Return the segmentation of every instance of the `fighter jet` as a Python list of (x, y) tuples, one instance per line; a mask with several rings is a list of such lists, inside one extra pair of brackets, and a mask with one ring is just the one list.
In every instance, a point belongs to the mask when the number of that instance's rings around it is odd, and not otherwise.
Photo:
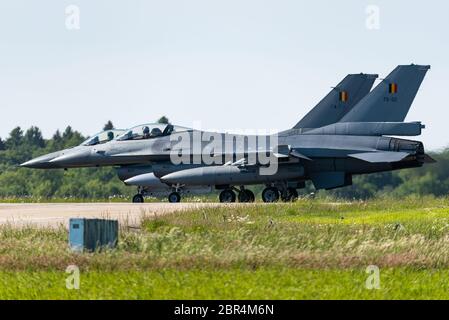
[[(286, 161), (281, 163), (276, 174), (267, 176), (259, 174), (259, 164), (248, 164), (244, 162), (238, 162), (229, 165), (197, 168), (175, 172), (161, 177), (161, 181), (173, 185), (193, 185), (206, 183), (224, 188), (219, 199), (225, 202), (235, 202), (235, 194), (231, 187), (262, 183), (268, 184), (261, 196), (265, 202), (277, 202), (280, 196), (285, 201), (297, 197), (296, 189), (304, 187), (304, 181), (311, 180), (317, 190), (322, 189), (328, 190), (351, 185), (353, 175), (387, 171), (408, 168), (420, 167), (425, 163), (435, 162), (432, 158), (425, 154), (423, 144), (418, 141), (400, 139), (388, 136), (418, 136), (424, 127), (420, 122), (403, 122), (422, 82), (430, 66), (408, 65), (410, 66), (399, 66), (370, 93), (365, 97), (337, 123), (313, 129), (299, 129), (295, 128), (279, 133), (279, 144), (276, 155)], [(279, 151), (281, 145), (283, 152)]]
[[(349, 74), (336, 86), (297, 124), (294, 128), (315, 128), (336, 122), (354, 107), (371, 89), (375, 80), (378, 76), (374, 74)], [(177, 196), (173, 197), (171, 186), (161, 182), (159, 178), (154, 175), (154, 170), (165, 173), (197, 167), (199, 165), (180, 165), (174, 166), (164, 158), (158, 159), (153, 157), (150, 163), (145, 157), (142, 163), (135, 163), (134, 159), (130, 165), (128, 159), (118, 160), (117, 156), (109, 165), (120, 165), (117, 169), (118, 177), (127, 184), (138, 186), (138, 194), (133, 198), (133, 202), (143, 202), (143, 196), (164, 196), (169, 195), (169, 202), (178, 201)], [(80, 146), (48, 154), (21, 164), (24, 167), (45, 169), (58, 168), (72, 168), (105, 165), (105, 163), (97, 163), (94, 159), (89, 160), (91, 153), (98, 154), (95, 146), (110, 141), (111, 132), (107, 131), (95, 135), (84, 142)], [(121, 141), (139, 140), (140, 136), (146, 139), (153, 139), (168, 135), (174, 131), (187, 131), (191, 129), (175, 126), (168, 126), (157, 124), (147, 124), (137, 126), (129, 130), (114, 130), (114, 140)], [(197, 186), (185, 186), (177, 189), (183, 194), (199, 194), (208, 193), (212, 191), (211, 185)], [(249, 189), (239, 194), (247, 197), (239, 197), (240, 201), (254, 201), (254, 195)]]
[[(316, 189), (330, 189), (351, 185), (352, 175), (417, 167), (433, 160), (425, 154), (422, 142), (389, 137), (419, 135), (424, 126), (419, 122), (403, 122), (425, 75), (431, 66), (399, 66), (372, 91), (368, 94), (376, 76), (362, 75), (363, 81), (356, 86), (359, 90), (344, 87), (346, 79), (338, 86), (293, 128), (274, 135), (258, 136), (247, 136), (208, 132), (170, 125), (142, 125), (131, 129), (112, 141), (59, 156), (49, 161), (53, 168), (68, 168), (109, 165), (118, 166), (119, 177), (127, 184), (139, 186), (139, 193), (133, 198), (133, 202), (143, 202), (143, 195), (148, 195), (149, 190), (162, 190), (169, 193), (169, 202), (179, 202), (186, 189), (221, 189), (220, 202), (235, 202), (237, 197), (242, 202), (254, 201), (254, 194), (244, 186), (258, 184), (266, 184), (262, 197), (264, 202), (289, 201), (297, 198), (297, 189), (304, 187), (307, 180), (311, 180)], [(203, 137), (211, 137), (221, 143), (210, 150), (211, 141)], [(269, 174), (263, 173), (272, 163), (276, 163), (276, 170)], [(180, 143), (183, 138), (189, 144)], [(268, 164), (263, 160), (270, 159)]]

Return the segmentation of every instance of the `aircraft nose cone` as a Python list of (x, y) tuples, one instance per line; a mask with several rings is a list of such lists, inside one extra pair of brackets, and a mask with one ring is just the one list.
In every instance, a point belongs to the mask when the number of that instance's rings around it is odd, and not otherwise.
[(57, 157), (49, 161), (53, 164), (55, 165), (62, 166), (82, 165), (85, 164), (88, 159), (90, 154), (90, 150), (81, 150), (77, 151), (74, 151)]
[(33, 168), (42, 168), (45, 162), (43, 162), (37, 159), (33, 159), (28, 161), (27, 161), (19, 165), (20, 167)]
[(19, 165), (21, 167), (31, 168), (38, 169), (48, 169), (55, 168), (57, 167), (53, 164), (49, 162), (60, 154), (59, 152), (54, 152), (56, 153), (52, 153), (35, 158), (25, 162)]

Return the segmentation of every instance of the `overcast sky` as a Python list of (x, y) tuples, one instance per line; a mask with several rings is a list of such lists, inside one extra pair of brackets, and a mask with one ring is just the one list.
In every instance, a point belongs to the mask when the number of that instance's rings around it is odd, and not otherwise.
[[(174, 124), (220, 130), (259, 129), (286, 129), (292, 126), (348, 73), (377, 73), (385, 77), (396, 65), (412, 63), (433, 65), (406, 120), (422, 120), (427, 126), (421, 139), (430, 150), (449, 146), (449, 108), (448, 104), (449, 50), (449, 5), (447, 1), (362, 1), (358, 0), (336, 1), (187, 0), (183, 1), (116, 1), (10, 0), (0, 2), (0, 137), (5, 138), (16, 125), (26, 128), (34, 124), (43, 130), (45, 138), (69, 125), (87, 135), (97, 133), (109, 118), (118, 127), (124, 128), (155, 120), (165, 114)], [(379, 6), (379, 29), (372, 29), (375, 25), (366, 10), (369, 5)], [(76, 24), (72, 10), (66, 11), (68, 5), (75, 5), (80, 9), (79, 29), (72, 29)]]

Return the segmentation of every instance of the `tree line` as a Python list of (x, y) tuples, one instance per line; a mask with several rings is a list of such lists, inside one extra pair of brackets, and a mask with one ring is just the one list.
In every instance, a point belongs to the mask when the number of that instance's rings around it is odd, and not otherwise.
[[(21, 168), (19, 164), (38, 156), (78, 145), (88, 138), (68, 125), (61, 133), (58, 129), (50, 139), (45, 139), (38, 127), (33, 126), (24, 131), (19, 127), (14, 128), (5, 139), (0, 138), (0, 198), (15, 197), (60, 198), (72, 197), (86, 199), (107, 198), (114, 196), (129, 196), (135, 193), (135, 188), (127, 187), (117, 178), (114, 168), (109, 167), (73, 169), (69, 170), (44, 170)], [(438, 163), (426, 165), (421, 168), (408, 169), (397, 171), (358, 176), (354, 176), (352, 186), (324, 192), (341, 198), (356, 199), (365, 199), (385, 195), (391, 195), (399, 197), (432, 195), (437, 196), (446, 196), (449, 192), (449, 148), (440, 152), (430, 154)], [(105, 130), (114, 128), (112, 122), (108, 121), (103, 128)], [(304, 192), (310, 192), (314, 189), (309, 184)], [(162, 117), (159, 122), (168, 123), (167, 117)]]

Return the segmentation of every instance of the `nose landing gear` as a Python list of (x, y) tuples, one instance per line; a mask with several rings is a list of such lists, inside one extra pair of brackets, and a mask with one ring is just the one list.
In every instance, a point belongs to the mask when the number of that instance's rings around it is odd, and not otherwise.
[(137, 194), (133, 196), (132, 201), (134, 203), (144, 203), (144, 189), (142, 187), (138, 187), (137, 190)]
[(181, 195), (177, 192), (176, 191), (171, 193), (168, 196), (168, 201), (171, 203), (179, 203), (181, 200)]
[(135, 203), (142, 203), (144, 202), (144, 198), (142, 194), (138, 193), (139, 194), (134, 195), (132, 199), (132, 202)]
[[(177, 187), (174, 187), (173, 192), (170, 193), (167, 198), (170, 203), (179, 203), (181, 200), (181, 189), (178, 185)], [(144, 203), (144, 197), (148, 195), (148, 193), (146, 189), (142, 187), (138, 187), (138, 192), (137, 194), (133, 196), (132, 201), (134, 203)]]

